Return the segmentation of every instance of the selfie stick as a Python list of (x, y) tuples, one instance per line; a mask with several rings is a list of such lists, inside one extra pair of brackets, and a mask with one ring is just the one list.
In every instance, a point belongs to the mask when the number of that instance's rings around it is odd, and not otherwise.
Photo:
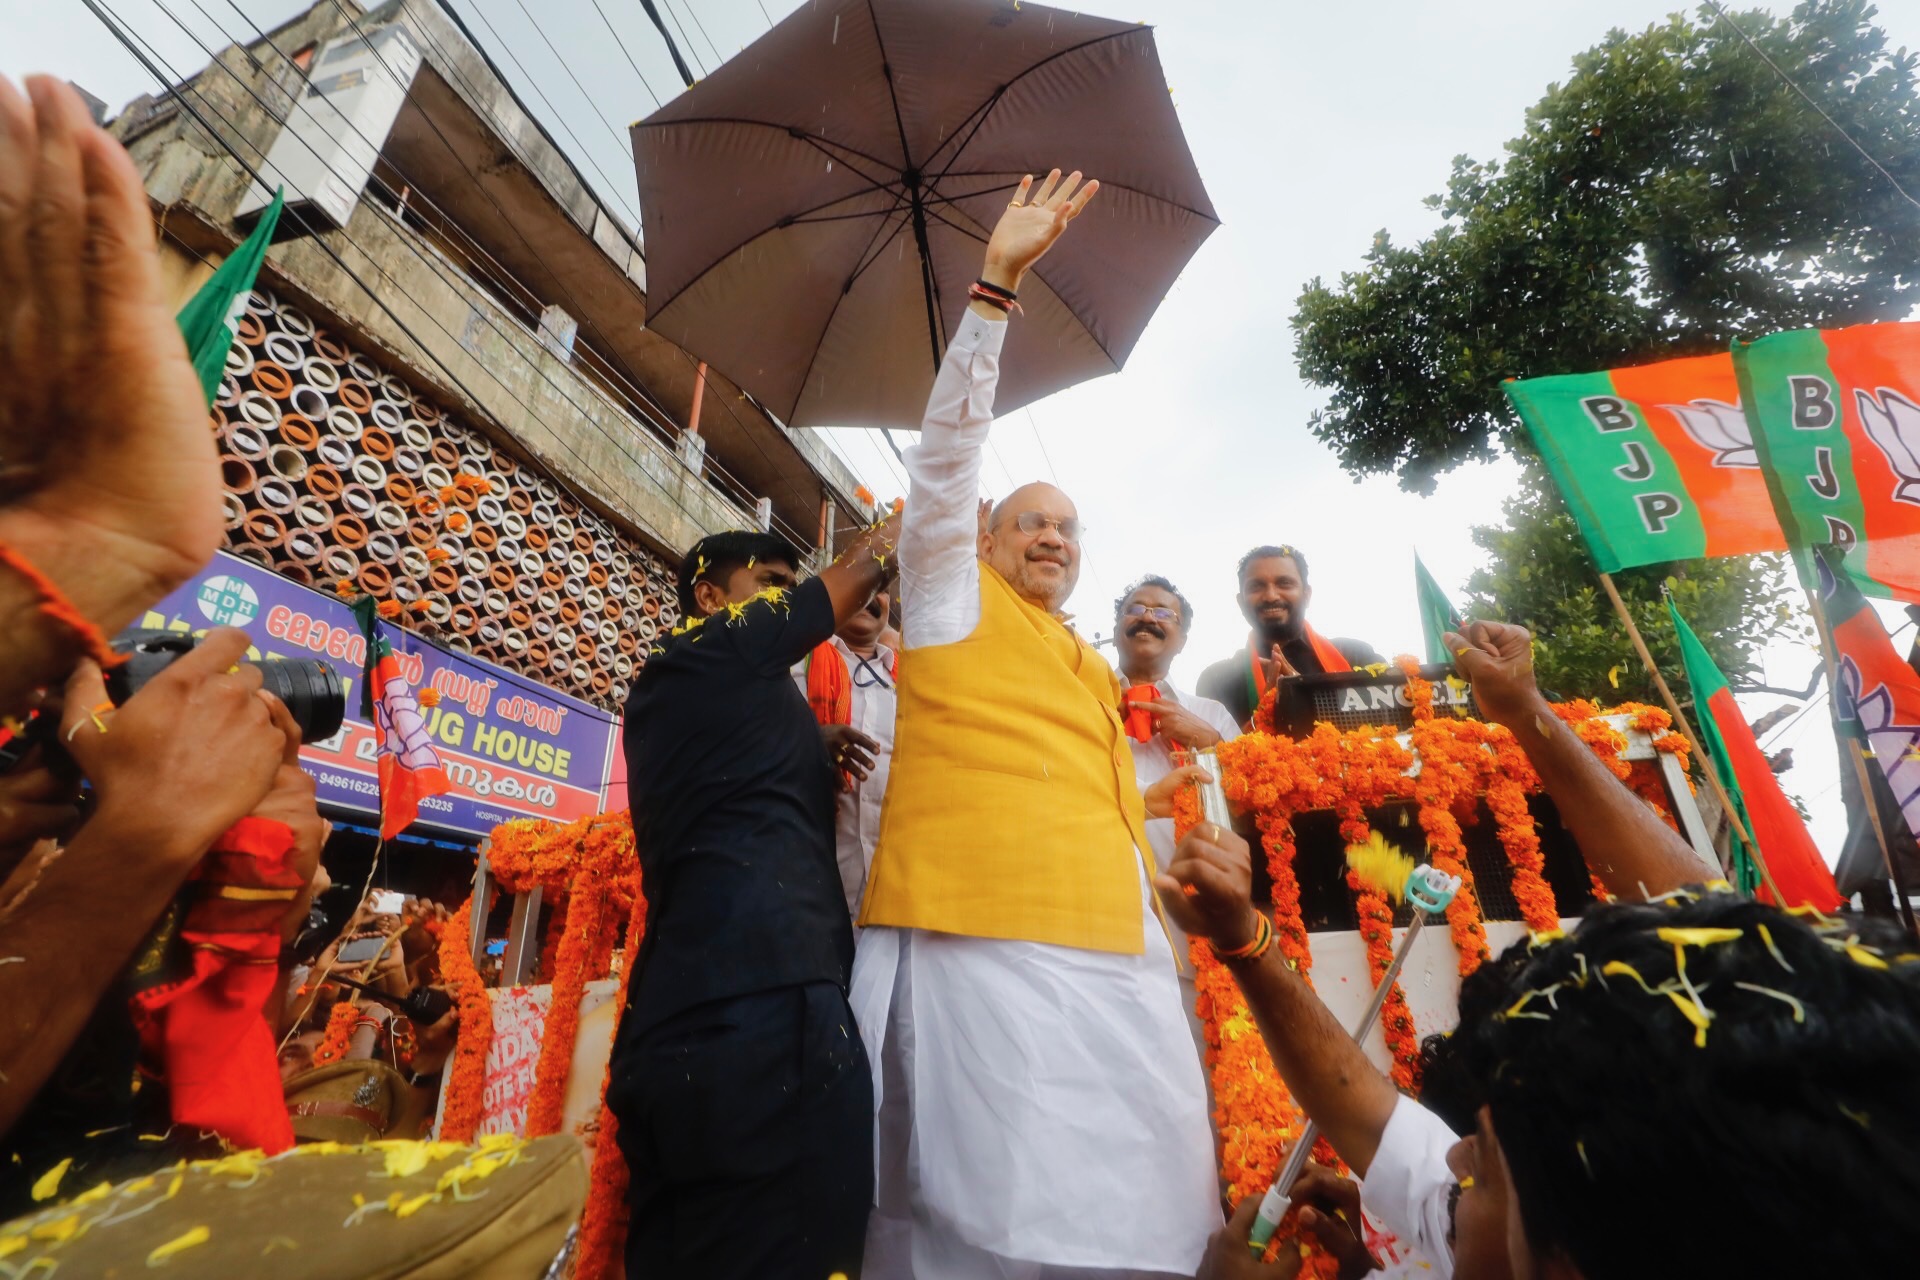
[[(1403, 896), (1416, 907), (1409, 926), (1353, 1034), (1355, 1042), (1362, 1042), (1378, 1017), (1387, 996), (1424, 924), (1444, 912), (1462, 886), (1460, 878), (1443, 873), (1428, 865), (1420, 865), (1409, 876)], [(1310, 1117), (1286, 1162), (1263, 1199), (1249, 1237), (1250, 1248), (1256, 1257), (1263, 1254), (1291, 1203), (1290, 1190), (1303, 1169), (1318, 1136), (1318, 1126)]]

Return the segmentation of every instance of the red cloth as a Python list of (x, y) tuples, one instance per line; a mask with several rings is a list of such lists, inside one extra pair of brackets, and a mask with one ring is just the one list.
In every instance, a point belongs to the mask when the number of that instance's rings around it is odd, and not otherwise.
[(224, 833), (196, 868), (189, 882), (190, 901), (179, 937), (192, 950), (192, 969), (182, 977), (136, 994), (129, 1003), (148, 1059), (162, 1063), (175, 1125), (213, 1131), (238, 1148), (260, 1148), (271, 1154), (291, 1148), (293, 1137), (282, 1091), (273, 1032), (263, 1011), (279, 977), (280, 923), (303, 886), (294, 863), (296, 839), (286, 823), (246, 817)]
[[(1774, 904), (1790, 907), (1808, 905), (1828, 911), (1838, 908), (1844, 900), (1807, 827), (1786, 796), (1729, 689), (1724, 686), (1709, 696), (1706, 711), (1713, 719), (1732, 765), (1753, 838), (1759, 845), (1772, 878), (1787, 901)], [(1774, 902), (1764, 881), (1755, 892), (1761, 901)]]
[(1156, 732), (1155, 718), (1138, 704), (1159, 700), (1160, 695), (1156, 685), (1149, 683), (1131, 685), (1124, 691), (1123, 698), (1125, 705), (1125, 729), (1128, 737), (1137, 742), (1146, 743)]

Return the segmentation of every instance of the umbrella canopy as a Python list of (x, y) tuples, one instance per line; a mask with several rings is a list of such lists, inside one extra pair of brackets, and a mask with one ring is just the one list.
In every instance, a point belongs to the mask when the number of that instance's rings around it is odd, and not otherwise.
[(1017, 338), (1003, 354), (997, 404), (1002, 412), (1121, 366), (1183, 266), (1218, 222), (1180, 129), (1149, 27), (996, 0), (820, 0), (803, 6), (704, 80), (632, 129), (647, 253), (650, 328), (710, 362), (790, 424), (918, 427), (946, 339), (959, 321), (990, 230), (1023, 175), (1076, 166), (1102, 184), (1097, 200), (1022, 284)]

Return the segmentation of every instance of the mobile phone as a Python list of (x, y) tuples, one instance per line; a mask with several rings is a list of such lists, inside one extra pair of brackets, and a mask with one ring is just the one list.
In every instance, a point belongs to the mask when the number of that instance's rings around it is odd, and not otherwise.
[(343, 945), (336, 956), (336, 963), (348, 967), (359, 965), (372, 960), (381, 953), (387, 939), (383, 936), (376, 935), (353, 940)]
[(373, 914), (398, 916), (403, 912), (405, 899), (403, 894), (393, 891), (379, 891), (373, 894), (371, 909)]

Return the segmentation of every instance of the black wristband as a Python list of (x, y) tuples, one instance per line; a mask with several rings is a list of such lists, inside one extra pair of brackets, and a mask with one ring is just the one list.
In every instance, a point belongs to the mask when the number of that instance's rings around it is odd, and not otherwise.
[(1017, 292), (995, 285), (982, 279), (977, 279), (975, 283), (977, 287), (1010, 303), (1017, 301)]

